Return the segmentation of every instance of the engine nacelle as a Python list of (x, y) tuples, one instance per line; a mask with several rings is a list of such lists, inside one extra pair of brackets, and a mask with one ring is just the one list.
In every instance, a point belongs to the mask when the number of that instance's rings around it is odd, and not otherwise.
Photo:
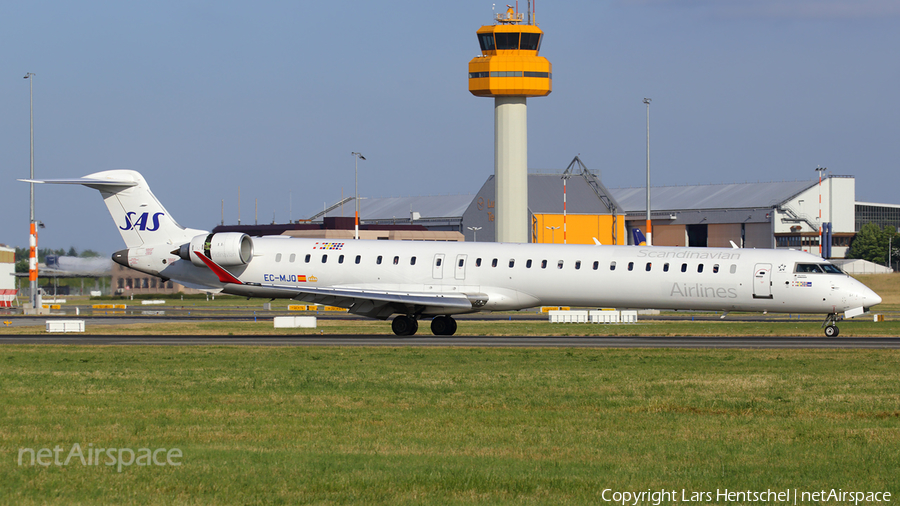
[(196, 236), (188, 243), (181, 246), (178, 251), (179, 257), (185, 260), (189, 260), (194, 264), (201, 267), (205, 266), (202, 260), (192, 253), (198, 251), (216, 263), (222, 266), (246, 265), (253, 257), (253, 245), (252, 240), (247, 234), (231, 232)]

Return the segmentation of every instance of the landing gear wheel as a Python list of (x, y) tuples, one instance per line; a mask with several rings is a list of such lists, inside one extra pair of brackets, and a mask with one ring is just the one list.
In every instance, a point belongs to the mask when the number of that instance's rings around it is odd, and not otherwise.
[(407, 336), (414, 335), (418, 329), (418, 323), (416, 319), (403, 315), (395, 317), (392, 323), (392, 331), (398, 336)]
[(823, 326), (826, 337), (837, 337), (839, 334), (839, 330), (836, 323), (842, 319), (837, 313), (832, 313), (827, 315), (825, 320), (822, 325)]
[(435, 335), (444, 335), (446, 336), (453, 335), (457, 329), (457, 323), (451, 316), (437, 316), (432, 320), (431, 327), (432, 333)]

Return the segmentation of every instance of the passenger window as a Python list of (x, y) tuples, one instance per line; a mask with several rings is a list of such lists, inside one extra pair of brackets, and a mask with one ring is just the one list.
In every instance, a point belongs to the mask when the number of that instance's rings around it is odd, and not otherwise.
[(646, 265), (645, 269), (647, 272), (651, 271), (652, 263), (648, 262)]
[(559, 260), (558, 263), (558, 269), (563, 269), (564, 263), (564, 261), (563, 260)]
[(593, 264), (593, 270), (598, 270), (599, 266), (599, 261), (594, 261)]
[(327, 254), (323, 254), (322, 257), (322, 262), (323, 264), (327, 262)]
[(275, 261), (278, 262), (280, 262), (282, 258), (282, 254), (281, 253), (277, 253), (275, 257)]
[(357, 264), (360, 264), (361, 260), (361, 255), (357, 255), (355, 259), (355, 263)]
[(663, 271), (665, 272), (668, 272), (669, 268), (669, 263), (665, 263), (663, 267)]
[(547, 266), (547, 260), (542, 260), (541, 267), (543, 269), (545, 269)]
[(497, 267), (498, 263), (498, 259), (497, 258), (493, 258), (491, 266), (493, 267)]
[(581, 262), (580, 260), (575, 262), (575, 268), (576, 270), (580, 270)]
[[(382, 263), (383, 257), (380, 255), (379, 255), (376, 260), (376, 264), (379, 265)], [(438, 265), (440, 265), (440, 258), (438, 261)]]
[(687, 264), (685, 263), (683, 263), (681, 267), (681, 272), (686, 272), (687, 270)]
[(416, 263), (416, 258), (414, 255), (410, 260), (410, 265), (415, 265)]
[(482, 260), (481, 258), (477, 258), (475, 263), (476, 267), (480, 267), (482, 262)]
[(514, 267), (515, 261), (514, 259), (510, 259), (509, 262), (509, 267), (512, 268)]
[(730, 267), (730, 273), (735, 275), (737, 268), (736, 264), (732, 264)]
[(613, 271), (615, 270), (616, 266), (616, 262), (614, 261), (613, 260), (610, 264), (610, 270)]
[(344, 260), (344, 255), (340, 255), (338, 260), (339, 264), (342, 264)]
[(718, 273), (719, 271), (719, 266), (718, 264), (714, 264), (713, 269), (713, 273)]
[(530, 259), (529, 258), (526, 262), (526, 268), (531, 268), (532, 264), (532, 260)]
[(296, 254), (291, 254), (289, 257), (289, 261), (290, 263), (294, 263), (296, 259)]
[(628, 271), (632, 271), (634, 266), (634, 262), (629, 262), (628, 265)]
[(394, 265), (398, 265), (399, 263), (399, 256), (395, 256), (393, 259), (393, 263)]
[(703, 271), (703, 264), (701, 263), (702, 264), (698, 264), (698, 268), (697, 271), (698, 273), (702, 273)]
[(311, 255), (309, 254), (308, 253), (305, 257), (305, 263), (309, 263), (311, 260)]

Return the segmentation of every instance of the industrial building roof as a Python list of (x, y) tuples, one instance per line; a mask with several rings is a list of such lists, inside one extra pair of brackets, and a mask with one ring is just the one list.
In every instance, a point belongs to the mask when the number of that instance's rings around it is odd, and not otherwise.
[[(652, 186), (651, 191), (651, 205), (653, 209), (666, 210), (690, 210), (766, 208), (780, 204), (814, 185), (818, 181), (794, 181), (790, 182), (773, 182), (672, 186)], [(535, 213), (562, 213), (562, 174), (533, 174), (529, 175), (529, 209)], [(582, 177), (574, 174), (567, 182), (567, 211), (575, 214), (605, 213), (602, 204)], [(646, 210), (646, 191), (644, 187), (632, 188), (609, 188), (610, 195), (620, 205), (619, 212), (633, 213)]]
[[(651, 187), (651, 205), (653, 209), (668, 210), (699, 210), (722, 209), (757, 208), (772, 207), (789, 200), (794, 196), (815, 185), (818, 181), (794, 181), (785, 182), (744, 183), (680, 186)], [(646, 211), (646, 189), (642, 188), (618, 188), (609, 190), (624, 208), (626, 212)]]
[[(387, 220), (394, 219), (408, 221), (413, 211), (419, 213), (421, 219), (434, 218), (461, 217), (474, 198), (474, 195), (444, 195), (437, 196), (390, 197), (382, 198), (360, 198), (360, 219), (371, 220)], [(352, 199), (343, 205), (343, 210), (340, 206), (328, 212), (326, 216), (331, 217), (353, 217), (355, 212), (355, 205)]]
[[(796, 195), (815, 185), (817, 181), (791, 181), (675, 186), (653, 186), (651, 194), (652, 208), (666, 211), (723, 209), (764, 208), (775, 206), (789, 200)], [(418, 212), (421, 219), (461, 217), (477, 195), (468, 194), (456, 195), (360, 198), (360, 218), (366, 220), (386, 220), (409, 221), (412, 212)], [(529, 210), (534, 213), (563, 213), (563, 182), (561, 174), (540, 174), (530, 173), (529, 178)], [(568, 179), (566, 187), (566, 208), (569, 213), (580, 214), (608, 213), (603, 204), (583, 177), (575, 173)], [(619, 206), (618, 213), (634, 213), (646, 210), (646, 193), (643, 187), (631, 188), (609, 188), (610, 195)], [(327, 217), (352, 217), (355, 211), (354, 203), (351, 198), (342, 206), (329, 211)]]
[[(528, 203), (529, 210), (533, 213), (563, 213), (563, 180), (561, 174), (529, 174), (528, 185), (529, 198)], [(572, 174), (567, 181), (565, 190), (566, 194), (566, 212), (577, 214), (606, 214), (610, 212), (584, 178), (579, 174)], [(624, 209), (618, 207), (618, 213), (623, 213)], [(613, 193), (614, 200), (619, 200)]]

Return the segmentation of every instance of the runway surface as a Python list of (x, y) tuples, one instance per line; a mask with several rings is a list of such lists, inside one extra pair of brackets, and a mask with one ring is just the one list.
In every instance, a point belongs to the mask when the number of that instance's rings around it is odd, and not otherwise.
[(191, 346), (214, 345), (249, 346), (363, 346), (396, 347), (412, 346), (421, 347), (433, 346), (448, 347), (561, 347), (584, 348), (685, 348), (778, 349), (900, 349), (900, 338), (894, 337), (880, 338), (768, 337), (592, 337), (510, 336), (499, 337), (481, 336), (424, 336), (402, 337), (377, 335), (246, 336), (79, 336), (70, 335), (40, 335), (0, 336), (0, 344), (93, 345), (187, 345)]

